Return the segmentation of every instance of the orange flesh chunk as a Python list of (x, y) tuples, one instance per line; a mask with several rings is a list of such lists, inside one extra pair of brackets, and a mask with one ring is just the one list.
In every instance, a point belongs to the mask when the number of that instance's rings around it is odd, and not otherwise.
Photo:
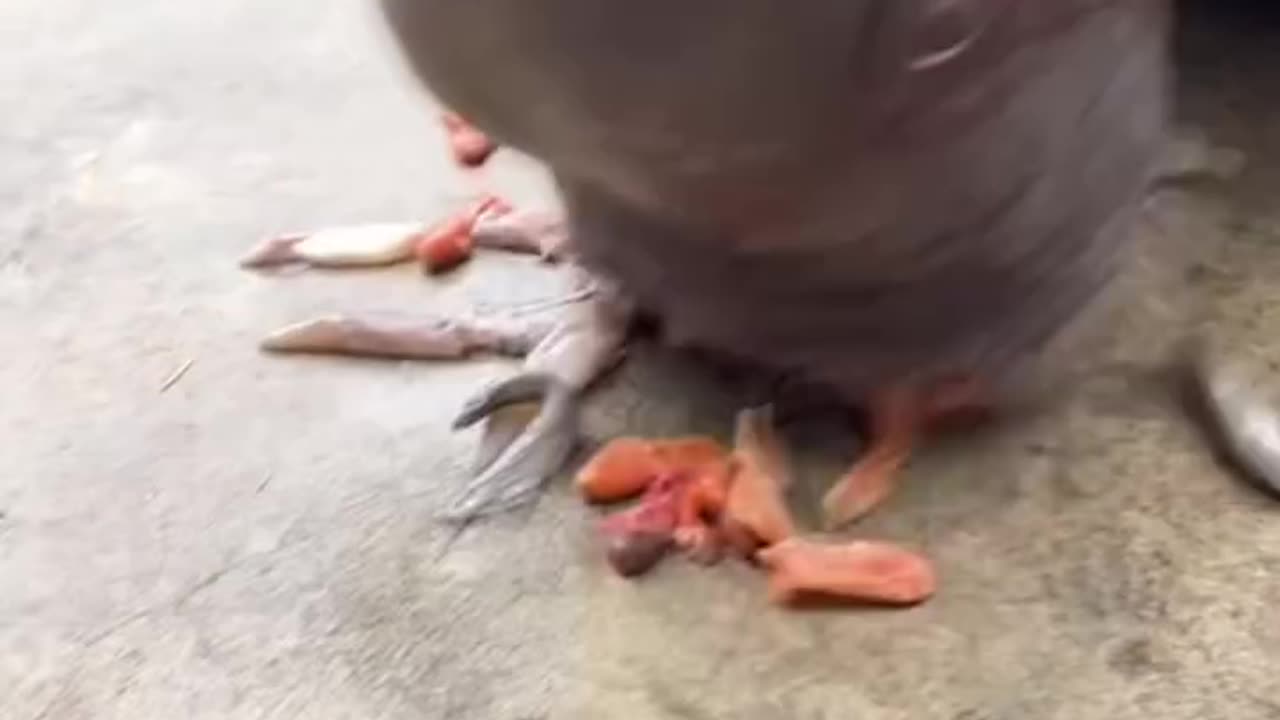
[[(701, 437), (678, 438), (666, 440), (649, 440), (633, 437), (613, 439), (597, 452), (576, 474), (575, 484), (584, 498), (593, 503), (607, 503), (620, 501), (639, 495), (659, 476), (672, 473), (683, 473), (695, 477), (720, 472), (727, 460), (727, 451), (713, 439)], [(696, 486), (704, 486), (704, 482), (697, 482)]]
[(786, 505), (783, 488), (788, 479), (776, 475), (786, 468), (777, 451), (783, 446), (774, 433), (771, 422), (771, 413), (763, 409), (750, 409), (739, 412), (733, 454), (735, 469), (724, 508), (724, 521), (731, 529), (731, 534), (740, 537), (743, 532), (762, 544), (773, 545), (795, 534), (795, 525)]
[(933, 567), (924, 557), (888, 543), (862, 540), (839, 544), (827, 544), (799, 538), (791, 538), (757, 552), (757, 558), (768, 571), (770, 597), (776, 604), (792, 604), (811, 597), (893, 605), (909, 605), (925, 601), (936, 592), (937, 580)]

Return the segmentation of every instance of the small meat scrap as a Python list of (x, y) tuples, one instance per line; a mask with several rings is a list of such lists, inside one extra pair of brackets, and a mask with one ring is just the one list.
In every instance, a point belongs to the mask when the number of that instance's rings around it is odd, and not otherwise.
[(422, 235), (415, 249), (415, 253), (422, 268), (428, 274), (435, 275), (445, 273), (467, 262), (472, 257), (473, 247), (469, 232), (469, 223), (466, 218), (460, 216), (448, 220)]
[(924, 557), (888, 543), (862, 540), (839, 544), (829, 544), (801, 538), (790, 538), (757, 552), (758, 561), (769, 571), (769, 595), (776, 604), (791, 605), (806, 600), (841, 600), (872, 604), (911, 605), (923, 602), (935, 593), (937, 582), (933, 566)]
[(644, 574), (656, 566), (672, 547), (673, 539), (672, 534), (641, 531), (606, 536), (606, 559), (612, 569), (621, 577), (630, 578)]
[(441, 119), (445, 129), (450, 150), (455, 162), (466, 168), (478, 168), (484, 165), (497, 149), (497, 144), (457, 113), (450, 111), (442, 113)]
[(676, 545), (693, 561), (705, 565), (715, 564), (722, 558), (726, 543), (719, 526), (727, 502), (731, 478), (731, 466), (727, 461), (694, 466), (692, 479), (685, 488), (680, 500), (678, 522), (675, 534)]
[(936, 580), (932, 565), (921, 556), (888, 543), (875, 541), (825, 542), (799, 537), (783, 496), (791, 481), (787, 449), (774, 430), (771, 407), (765, 406), (739, 412), (732, 452), (710, 438), (696, 436), (657, 440), (634, 437), (615, 438), (598, 451), (579, 472), (574, 481), (587, 502), (611, 503), (640, 495), (639, 503), (600, 522), (608, 564), (622, 577), (636, 577), (652, 569), (675, 547), (692, 561), (706, 566), (718, 562), (729, 549), (767, 571), (770, 599), (778, 605), (797, 605), (810, 599), (904, 606), (922, 602), (935, 592)]
[(511, 208), (506, 202), (494, 196), (487, 196), (418, 235), (413, 252), (417, 257), (424, 271), (433, 275), (447, 272), (468, 261), (473, 254), (474, 246), (472, 231), (480, 217), (498, 216), (510, 212)]
[(652, 443), (654, 451), (661, 463), (672, 469), (683, 469), (691, 472), (705, 468), (712, 468), (723, 470), (729, 462), (729, 450), (712, 438), (700, 436), (685, 437), (656, 441)]
[(723, 473), (728, 463), (728, 451), (714, 439), (696, 436), (661, 440), (652, 440), (633, 437), (622, 437), (611, 440), (588, 461), (575, 476), (575, 485), (586, 500), (593, 503), (610, 503), (625, 500), (640, 494), (657, 478), (665, 474), (680, 472), (695, 476), (705, 473)]
[(653, 451), (653, 442), (634, 437), (620, 437), (612, 440), (599, 450), (575, 475), (575, 485), (586, 501), (594, 503), (612, 503), (628, 499), (642, 493), (661, 472), (662, 467)]
[(733, 454), (734, 470), (724, 511), (724, 521), (732, 538), (737, 538), (734, 546), (740, 546), (747, 535), (763, 545), (773, 545), (795, 534), (795, 525), (786, 504), (784, 492), (790, 481), (782, 443), (774, 431), (771, 408), (765, 407), (742, 410), (737, 419)]
[(606, 558), (617, 574), (627, 577), (643, 574), (656, 565), (671, 547), (678, 522), (680, 498), (689, 481), (687, 476), (675, 473), (664, 475), (653, 481), (635, 506), (605, 518), (598, 527), (606, 542)]
[[(712, 564), (721, 557), (723, 544), (714, 525), (726, 503), (730, 478), (730, 462), (728, 450), (714, 439), (699, 436), (656, 440), (628, 437), (616, 438), (599, 450), (576, 475), (575, 483), (585, 500), (594, 503), (612, 503), (652, 491), (658, 481), (671, 483), (670, 478), (681, 478), (680, 482), (670, 486), (670, 495), (665, 490), (659, 496), (674, 503), (676, 515), (668, 538), (694, 561), (703, 564)], [(652, 501), (648, 494), (640, 506)], [(646, 547), (654, 547), (657, 543), (646, 543)]]

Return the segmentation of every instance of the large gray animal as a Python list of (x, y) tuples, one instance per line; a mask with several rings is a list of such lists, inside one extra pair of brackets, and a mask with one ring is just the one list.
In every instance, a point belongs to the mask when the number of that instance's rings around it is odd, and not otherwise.
[(637, 313), (656, 316), (671, 343), (717, 350), (822, 386), (871, 416), (869, 449), (825, 498), (826, 517), (832, 526), (860, 517), (890, 492), (893, 476), (924, 429), (959, 410), (997, 408), (1014, 398), (1093, 314), (1103, 314), (1109, 284), (1125, 267), (1133, 242), (1132, 225), (1164, 149), (1168, 102), (1170, 9), (1164, 0), (646, 0), (384, 0), (385, 12), (411, 65), (431, 92), (493, 139), (541, 161), (551, 171), (566, 209), (569, 253), (598, 287), (530, 356), (528, 373), (487, 393), (463, 414), (467, 423), (508, 402), (545, 396), (549, 410), (500, 457), (490, 454), (458, 513), (464, 517), (521, 502), (568, 453), (573, 400), (625, 340), (626, 321)]

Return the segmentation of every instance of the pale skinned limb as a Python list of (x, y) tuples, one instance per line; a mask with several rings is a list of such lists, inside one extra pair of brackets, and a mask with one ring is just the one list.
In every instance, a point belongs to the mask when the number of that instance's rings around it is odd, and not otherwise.
[[(363, 315), (334, 315), (310, 320), (277, 330), (260, 343), (267, 352), (327, 354), (425, 360), (457, 360), (482, 352), (525, 358), (524, 367), (516, 376), (483, 391), (468, 407), (458, 428), (486, 420), (471, 479), (445, 516), (462, 521), (516, 507), (533, 500), (546, 481), (564, 465), (578, 441), (578, 397), (597, 378), (620, 359), (631, 316), (630, 308), (617, 293), (603, 291), (575, 265), (569, 269), (578, 274), (578, 292), (554, 304), (563, 308), (561, 319), (549, 323), (510, 315), (498, 319), (479, 317), (406, 317)], [(244, 266), (261, 267), (294, 262), (350, 266), (380, 264), (402, 258), (415, 227), (385, 225), (334, 229), (276, 239), (263, 244), (243, 261)], [(546, 260), (560, 260), (567, 247), (565, 225), (554, 216), (522, 212), (507, 220), (504, 213), (480, 212), (472, 227), (478, 247), (536, 254)]]
[(332, 354), (403, 359), (434, 360), (461, 359), (477, 352), (488, 352), (506, 356), (523, 357), (535, 348), (553, 329), (553, 324), (531, 320), (449, 317), (404, 317), (389, 315), (353, 314), (320, 317), (285, 327), (270, 334), (260, 343), (263, 350), (278, 353)]
[(557, 215), (540, 211), (519, 209), (505, 214), (487, 214), (479, 217), (472, 231), (473, 241), (476, 247), (510, 252), (534, 254), (549, 262), (559, 261), (565, 255), (567, 234), (563, 219)]

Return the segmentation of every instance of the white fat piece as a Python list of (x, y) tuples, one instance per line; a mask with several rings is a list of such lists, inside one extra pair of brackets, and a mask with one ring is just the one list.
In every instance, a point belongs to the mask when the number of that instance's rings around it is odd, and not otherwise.
[(416, 241), (423, 228), (422, 223), (383, 223), (325, 229), (310, 234), (295, 246), (296, 253), (312, 265), (341, 267), (386, 265), (405, 261), (412, 257)]

